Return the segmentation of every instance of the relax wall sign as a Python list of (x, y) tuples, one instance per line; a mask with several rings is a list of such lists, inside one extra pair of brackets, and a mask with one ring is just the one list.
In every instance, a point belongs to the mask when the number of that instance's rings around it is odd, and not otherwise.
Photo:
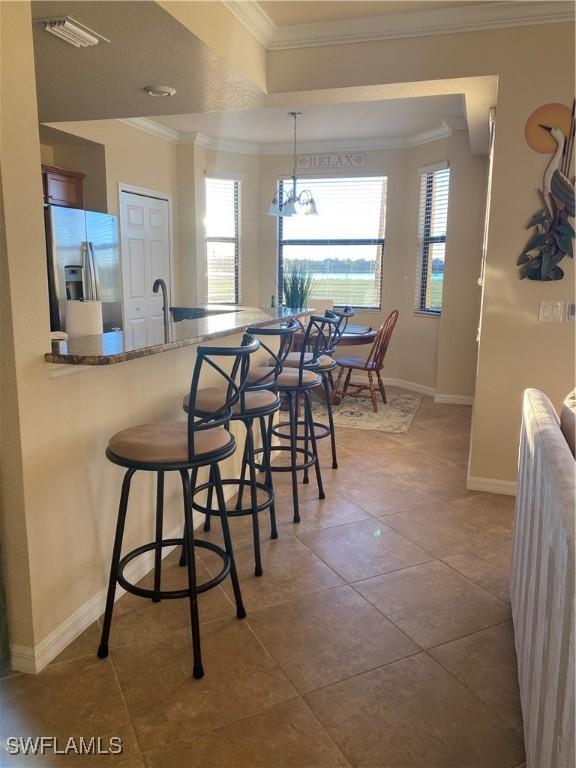
[(297, 170), (323, 170), (355, 168), (366, 167), (366, 153), (362, 152), (350, 152), (348, 153), (336, 153), (312, 155), (301, 156), (297, 158)]

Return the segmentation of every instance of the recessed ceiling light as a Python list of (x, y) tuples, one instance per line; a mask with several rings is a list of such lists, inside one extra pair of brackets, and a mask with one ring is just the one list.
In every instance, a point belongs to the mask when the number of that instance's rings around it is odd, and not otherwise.
[(156, 85), (151, 86), (147, 86), (143, 89), (151, 96), (160, 98), (164, 97), (176, 95), (176, 89), (172, 87), (168, 86)]

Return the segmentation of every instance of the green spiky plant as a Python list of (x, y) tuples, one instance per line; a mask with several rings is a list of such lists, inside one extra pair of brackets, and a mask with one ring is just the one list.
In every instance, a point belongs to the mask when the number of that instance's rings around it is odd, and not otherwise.
[(304, 271), (300, 271), (294, 267), (290, 267), (284, 272), (283, 279), (283, 288), (284, 302), (285, 306), (293, 308), (304, 308), (308, 307), (311, 294), (315, 286), (315, 281), (312, 273)]

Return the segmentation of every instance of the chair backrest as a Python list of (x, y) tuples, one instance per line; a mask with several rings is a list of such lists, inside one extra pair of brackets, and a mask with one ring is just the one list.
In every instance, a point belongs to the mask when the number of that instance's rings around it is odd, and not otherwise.
[[(232, 409), (243, 395), (247, 380), (250, 362), (250, 357), (260, 346), (259, 341), (252, 335), (245, 333), (240, 347), (220, 347), (198, 346), (197, 351), (197, 356), (190, 387), (188, 413), (188, 445), (189, 459), (193, 460), (195, 453), (195, 436), (198, 432), (228, 423), (232, 415)], [(197, 411), (196, 400), (201, 374), (207, 367), (215, 371), (226, 381), (226, 392), (224, 404), (216, 411), (199, 417), (195, 416)], [(220, 358), (232, 359), (231, 372), (227, 371), (215, 361)]]
[[(295, 332), (301, 328), (300, 323), (295, 319), (291, 319), (282, 324), (262, 327), (248, 327), (245, 332), (258, 339), (262, 349), (269, 353), (271, 362), (266, 368), (273, 367), (274, 371), (265, 370), (262, 376), (250, 382), (248, 389), (251, 390), (267, 388), (276, 383), (278, 377), (282, 371), (284, 362), (291, 348)], [(280, 338), (278, 349), (274, 351), (269, 345), (273, 338)]]
[(367, 366), (376, 370), (381, 370), (390, 340), (399, 315), (398, 310), (393, 310), (388, 316), (378, 331), (367, 360)]
[(333, 346), (329, 354), (333, 354), (336, 348), (337, 344), (341, 341), (342, 337), (346, 330), (349, 320), (355, 313), (354, 309), (349, 306), (345, 306), (340, 309), (333, 309), (332, 313), (338, 317), (338, 322), (334, 332)]
[(299, 354), (299, 363), (298, 367), (299, 375), (299, 383), (301, 386), (305, 372), (319, 365), (319, 358), (333, 347), (333, 341), (339, 319), (337, 315), (329, 310), (326, 310), (325, 316), (314, 315), (310, 316), (304, 334)]

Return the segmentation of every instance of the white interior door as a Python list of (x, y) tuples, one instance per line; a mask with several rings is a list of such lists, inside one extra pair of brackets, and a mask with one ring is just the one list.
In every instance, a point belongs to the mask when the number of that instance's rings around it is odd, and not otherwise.
[(133, 193), (121, 191), (121, 239), (124, 328), (128, 343), (134, 346), (145, 346), (164, 343), (162, 293), (152, 293), (153, 282), (160, 277), (166, 282), (170, 296), (171, 279), (170, 270), (170, 251), (169, 206), (168, 201)]

